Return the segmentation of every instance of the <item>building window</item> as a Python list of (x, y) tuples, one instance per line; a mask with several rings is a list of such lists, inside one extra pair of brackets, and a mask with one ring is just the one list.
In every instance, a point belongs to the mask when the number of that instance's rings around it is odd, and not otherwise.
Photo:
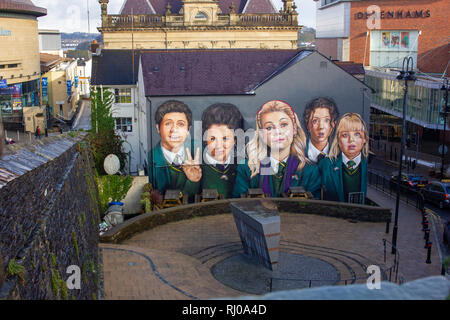
[(126, 88), (124, 89), (115, 89), (115, 103), (131, 103), (131, 88)]
[(118, 130), (124, 132), (132, 132), (132, 118), (130, 117), (128, 118), (115, 118), (116, 130)]
[(336, 2), (339, 0), (322, 0), (321, 2), (321, 6), (324, 6), (334, 2)]
[(16, 63), (12, 64), (4, 64), (0, 65), (0, 69), (8, 69), (17, 68), (21, 65), (19, 63)]
[(375, 67), (396, 68), (401, 68), (404, 57), (413, 56), (414, 68), (416, 67), (417, 59), (417, 53), (419, 34), (419, 30), (372, 30), (370, 36), (370, 65)]
[(196, 20), (207, 20), (207, 16), (206, 14), (202, 12), (198, 12), (195, 17)]

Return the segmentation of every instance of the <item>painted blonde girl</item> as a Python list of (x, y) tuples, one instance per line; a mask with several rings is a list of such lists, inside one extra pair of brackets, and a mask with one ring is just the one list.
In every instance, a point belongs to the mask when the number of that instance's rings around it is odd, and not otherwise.
[(258, 111), (256, 117), (256, 133), (247, 146), (247, 158), (244, 164), (239, 164), (233, 196), (238, 197), (246, 194), (249, 188), (262, 188), (266, 196), (280, 197), (289, 190), (290, 186), (302, 186), (316, 196), (319, 194), (320, 178), (317, 167), (307, 159), (304, 152), (306, 137), (296, 114), (288, 103), (278, 100), (273, 100), (265, 103)]
[(367, 162), (369, 150), (369, 139), (367, 127), (364, 121), (359, 114), (353, 113), (345, 113), (338, 121), (336, 128), (336, 132), (330, 149), (329, 156), (319, 163), (324, 189), (324, 199), (344, 202), (355, 201), (350, 198), (352, 194), (358, 196), (359, 202), (364, 202), (367, 190)]

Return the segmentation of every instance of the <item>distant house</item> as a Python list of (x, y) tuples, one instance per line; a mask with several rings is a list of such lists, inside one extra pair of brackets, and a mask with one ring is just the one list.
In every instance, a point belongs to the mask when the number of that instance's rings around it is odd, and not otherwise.
[(69, 58), (63, 58), (57, 55), (42, 53), (40, 54), (41, 72), (42, 94), (42, 104), (48, 106), (48, 118), (55, 117), (67, 122), (71, 122), (76, 113), (80, 93), (77, 72), (77, 61)]
[(131, 171), (135, 172), (140, 168), (147, 168), (147, 153), (159, 140), (154, 121), (155, 109), (164, 102), (171, 99), (183, 101), (191, 108), (194, 120), (200, 120), (203, 110), (213, 103), (223, 102), (235, 104), (244, 116), (244, 129), (254, 128), (256, 112), (262, 104), (269, 100), (283, 100), (291, 104), (301, 120), (305, 106), (310, 100), (319, 96), (332, 97), (336, 102), (341, 114), (352, 111), (361, 114), (368, 122), (369, 110), (369, 98), (363, 91), (371, 91), (364, 83), (339, 67), (318, 52), (309, 50), (232, 50), (143, 50), (135, 53), (135, 65), (132, 69), (131, 50), (103, 50), (100, 56), (94, 57), (93, 72), (93, 84), (111, 88), (116, 94), (116, 129), (121, 130), (130, 145), (126, 151), (131, 151)]
[(61, 33), (57, 30), (49, 30), (39, 29), (39, 50), (41, 53), (45, 53), (49, 54), (56, 55), (63, 57), (63, 51), (61, 45)]
[(130, 152), (129, 165), (131, 172), (137, 173), (138, 169), (144, 167), (139, 161), (139, 151), (141, 147), (140, 133), (136, 129), (143, 126), (140, 120), (145, 110), (139, 108), (138, 103), (137, 82), (140, 51), (134, 51), (134, 61), (132, 58), (132, 50), (101, 50), (99, 55), (93, 55), (91, 85), (108, 89), (115, 94), (113, 109), (116, 125), (116, 130), (122, 137), (126, 143), (124, 143), (124, 152)]
[(90, 96), (90, 86), (92, 70), (92, 55), (91, 51), (87, 50), (69, 50), (65, 53), (68, 58), (77, 59), (77, 73), (79, 88), (79, 93), (82, 97), (86, 97), (86, 98)]

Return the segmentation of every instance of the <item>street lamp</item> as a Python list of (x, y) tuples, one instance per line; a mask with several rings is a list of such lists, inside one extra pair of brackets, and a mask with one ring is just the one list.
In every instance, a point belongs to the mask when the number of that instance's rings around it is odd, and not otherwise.
[(402, 167), (404, 148), (405, 143), (406, 117), (406, 113), (407, 103), (406, 103), (408, 91), (408, 81), (416, 81), (415, 72), (411, 69), (413, 69), (413, 61), (412, 57), (404, 57), (403, 62), (402, 69), (397, 77), (397, 80), (405, 80), (403, 103), (402, 131), (401, 139), (401, 143), (399, 164), (399, 168), (397, 180), (397, 192), (394, 222), (392, 242), (392, 254), (396, 254), (396, 250), (398, 227), (398, 214), (400, 197), (401, 185)]
[(445, 91), (444, 94), (445, 104), (443, 109), (441, 112), (442, 117), (443, 115), (444, 121), (443, 138), (443, 142), (440, 152), (441, 150), (441, 180), (444, 176), (444, 159), (446, 143), (446, 127), (447, 117), (450, 112), (448, 105), (448, 78), (445, 78), (445, 84), (442, 85), (441, 90)]

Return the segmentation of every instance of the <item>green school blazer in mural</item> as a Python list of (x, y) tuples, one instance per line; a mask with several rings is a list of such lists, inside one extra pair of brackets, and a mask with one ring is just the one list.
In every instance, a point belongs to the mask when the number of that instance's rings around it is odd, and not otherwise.
[(207, 164), (202, 164), (202, 172), (201, 189), (216, 189), (219, 194), (226, 198), (231, 198), (232, 196), (233, 187), (235, 182), (237, 165), (235, 164), (230, 164), (225, 168), (218, 166)]
[[(172, 166), (168, 163), (163, 154), (160, 143), (159, 143), (148, 153), (149, 173), (149, 182), (152, 184), (153, 188), (158, 190), (163, 196), (167, 189), (180, 189), (183, 193), (183, 195), (188, 195), (190, 198), (199, 192), (200, 182), (193, 182), (188, 180), (184, 172), (181, 167)], [(191, 153), (192, 155), (192, 148)]]
[[(248, 166), (248, 160), (246, 159), (244, 164), (239, 164), (237, 170), (235, 185), (233, 191), (233, 197), (237, 198), (242, 194), (246, 194), (249, 188), (263, 188), (264, 192), (269, 194), (273, 197), (282, 197), (282, 192), (287, 192), (290, 186), (303, 186), (306, 191), (310, 191), (316, 199), (320, 199), (320, 193), (321, 179), (317, 165), (307, 163), (302, 170), (298, 171), (295, 165), (295, 171), (292, 172), (290, 179), (287, 179), (290, 171), (284, 168), (284, 173), (283, 182), (275, 181), (275, 175), (269, 175), (265, 176), (258, 174), (251, 178), (250, 168)], [(267, 185), (264, 187), (264, 177), (266, 177)], [(281, 165), (279, 170), (283, 170)], [(296, 163), (298, 164), (298, 159)]]
[(336, 160), (332, 160), (328, 157), (319, 162), (319, 167), (322, 180), (322, 184), (324, 187), (324, 200), (347, 202), (348, 199), (346, 198), (344, 189), (349, 189), (346, 192), (363, 192), (367, 196), (367, 159), (362, 156), (359, 168), (354, 177), (346, 176), (346, 185), (350, 187), (351, 183), (350, 179), (359, 179), (354, 183), (360, 185), (360, 190), (352, 190), (348, 187), (344, 188), (344, 174), (342, 158), (342, 152)]

